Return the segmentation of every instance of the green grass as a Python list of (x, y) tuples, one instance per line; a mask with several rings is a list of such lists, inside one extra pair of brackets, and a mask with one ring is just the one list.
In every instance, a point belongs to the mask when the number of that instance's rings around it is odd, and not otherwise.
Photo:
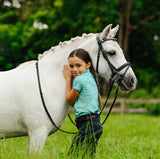
[[(111, 114), (107, 121), (104, 125), (104, 129), (103, 134), (100, 139), (96, 155), (96, 159), (160, 159), (160, 116), (153, 116), (134, 114), (127, 114), (123, 117), (118, 114)], [(69, 134), (65, 134), (61, 132), (57, 132), (48, 137), (43, 151), (41, 155), (37, 154), (32, 154), (28, 155), (26, 154), (27, 146), (27, 137), (12, 138), (8, 139), (4, 139), (0, 140), (0, 159), (60, 159), (66, 159), (67, 153), (70, 147), (73, 136)], [(68, 118), (67, 118), (62, 128), (66, 130), (72, 131), (76, 131), (76, 130)], [(105, 117), (102, 115), (102, 119)]]

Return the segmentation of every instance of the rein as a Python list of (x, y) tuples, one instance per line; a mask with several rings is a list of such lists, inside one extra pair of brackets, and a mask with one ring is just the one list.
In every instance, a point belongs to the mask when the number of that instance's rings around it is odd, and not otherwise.
[[(99, 62), (100, 56), (100, 54), (101, 52), (104, 58), (107, 62), (111, 70), (112, 74), (110, 80), (111, 85), (110, 86), (109, 92), (107, 96), (106, 100), (102, 108), (100, 115), (101, 115), (107, 103), (111, 93), (114, 83), (116, 82), (118, 85), (119, 86), (119, 84), (123, 79), (130, 66), (130, 63), (128, 62), (122, 65), (118, 68), (115, 68), (113, 64), (110, 61), (107, 55), (110, 53), (104, 49), (102, 45), (103, 42), (111, 40), (116, 41), (118, 40), (115, 38), (107, 38), (100, 40), (99, 36), (101, 35), (99, 33), (97, 37), (96, 36), (97, 42), (99, 47), (97, 57), (96, 72), (98, 73)], [(36, 63), (37, 80), (38, 80), (39, 91), (42, 103), (43, 106), (47, 115), (51, 122), (56, 128), (58, 130), (65, 133), (72, 134), (78, 134), (75, 132), (71, 132), (63, 130), (57, 126), (55, 122), (53, 120), (49, 113), (45, 103), (42, 91), (40, 77), (39, 72), (38, 59), (36, 62)], [(118, 86), (116, 92), (115, 97), (107, 115), (102, 123), (102, 126), (105, 123), (111, 112), (117, 98), (118, 93), (119, 89), (120, 88)], [(68, 116), (72, 123), (75, 125), (75, 124), (70, 115), (68, 113)], [(125, 68), (127, 68), (126, 69), (123, 74), (118, 73)]]
[(70, 132), (60, 129), (53, 120), (51, 116), (50, 117), (50, 113), (49, 113), (45, 103), (42, 91), (41, 83), (40, 78), (39, 72), (38, 59), (36, 62), (36, 66), (37, 78), (38, 82), (39, 90), (40, 95), (43, 107), (44, 107), (45, 111), (48, 116), (48, 117), (52, 123), (56, 128), (58, 130), (65, 133), (72, 134), (78, 134), (75, 132)]

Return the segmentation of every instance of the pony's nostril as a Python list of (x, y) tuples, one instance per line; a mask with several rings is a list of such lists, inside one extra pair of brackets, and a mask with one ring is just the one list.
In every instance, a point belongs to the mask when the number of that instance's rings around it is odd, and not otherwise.
[(130, 88), (135, 89), (137, 84), (137, 82), (136, 78), (132, 77), (131, 76), (129, 80), (130, 84)]
[(134, 78), (132, 76), (130, 79), (131, 84), (134, 84), (135, 82)]

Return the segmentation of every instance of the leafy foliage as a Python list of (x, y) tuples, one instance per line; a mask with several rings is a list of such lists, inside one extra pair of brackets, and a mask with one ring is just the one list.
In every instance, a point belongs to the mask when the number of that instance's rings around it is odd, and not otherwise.
[[(16, 67), (18, 64), (28, 60), (32, 60), (37, 58), (37, 54), (42, 53), (47, 50), (52, 46), (57, 45), (60, 41), (64, 41), (76, 36), (80, 35), (85, 32), (87, 33), (94, 32), (101, 32), (104, 27), (108, 24), (111, 23), (115, 25), (119, 23), (119, 0), (113, 0), (112, 1), (106, 0), (102, 1), (92, 0), (76, 0), (72, 1), (66, 0), (26, 0), (20, 1), (21, 5), (21, 8), (16, 8), (12, 5), (9, 7), (4, 5), (5, 0), (0, 0), (0, 5), (0, 70), (7, 70)], [(138, 88), (145, 88), (149, 92), (154, 92), (153, 87), (154, 88), (158, 85), (160, 77), (159, 71), (160, 65), (160, 19), (157, 14), (160, 6), (160, 2), (150, 0), (144, 1), (134, 0), (132, 3), (130, 21), (130, 23), (134, 25), (148, 16), (153, 15), (157, 15), (157, 18), (151, 23), (147, 23), (143, 25), (139, 29), (134, 31), (130, 36), (129, 43), (128, 56), (132, 64), (138, 78)], [(45, 24), (49, 27), (46, 29), (34, 28), (34, 22)], [(159, 39), (154, 40), (155, 35)], [(12, 4), (13, 1), (7, 1)]]
[(148, 114), (153, 115), (160, 115), (160, 104), (158, 103), (156, 104), (154, 104), (150, 105), (152, 104), (147, 104), (146, 109), (147, 107), (148, 112), (147, 110)]

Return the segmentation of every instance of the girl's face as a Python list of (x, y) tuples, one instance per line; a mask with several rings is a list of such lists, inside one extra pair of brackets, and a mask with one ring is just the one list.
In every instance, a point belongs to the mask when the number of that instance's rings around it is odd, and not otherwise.
[(89, 62), (87, 63), (78, 57), (76, 56), (72, 57), (70, 57), (68, 61), (71, 72), (74, 77), (76, 77), (83, 73), (85, 73), (87, 69), (91, 66), (91, 62)]

